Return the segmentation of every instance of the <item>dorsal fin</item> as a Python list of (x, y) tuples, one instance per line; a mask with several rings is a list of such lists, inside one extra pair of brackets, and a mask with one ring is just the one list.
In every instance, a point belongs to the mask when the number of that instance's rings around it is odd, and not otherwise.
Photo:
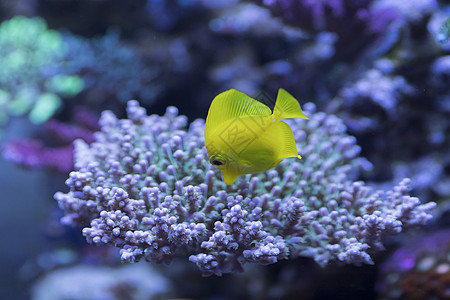
[(209, 109), (205, 125), (205, 138), (209, 137), (215, 130), (219, 126), (231, 120), (239, 117), (254, 116), (266, 116), (271, 115), (271, 110), (263, 104), (253, 99), (245, 94), (234, 89), (231, 89), (216, 96), (213, 100)]
[(303, 113), (301, 109), (298, 101), (284, 89), (280, 88), (277, 97), (274, 109), (274, 118), (278, 120), (287, 119), (292, 119), (296, 118), (309, 119)]

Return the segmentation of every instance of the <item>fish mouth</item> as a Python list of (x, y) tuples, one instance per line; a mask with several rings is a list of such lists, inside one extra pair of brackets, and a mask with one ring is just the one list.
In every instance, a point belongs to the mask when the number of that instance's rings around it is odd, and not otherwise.
[(228, 185), (232, 185), (240, 175), (238, 174), (233, 173), (224, 171), (222, 171), (223, 179), (225, 184)]

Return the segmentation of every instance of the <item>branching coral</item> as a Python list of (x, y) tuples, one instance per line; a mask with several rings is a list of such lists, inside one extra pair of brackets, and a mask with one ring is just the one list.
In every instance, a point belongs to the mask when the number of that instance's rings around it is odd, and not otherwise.
[(179, 115), (176, 108), (170, 106), (164, 116), (148, 115), (134, 100), (128, 103), (128, 119), (119, 120), (109, 111), (104, 112), (100, 120), (101, 132), (96, 133), (95, 142), (89, 145), (78, 139), (75, 144), (75, 170), (66, 182), (70, 189), (68, 193), (57, 192), (54, 197), (66, 214), (61, 221), (65, 224), (88, 226), (83, 229), (83, 234), (89, 243), (114, 245), (120, 249), (122, 261), (133, 262), (142, 259), (159, 263), (169, 263), (175, 255), (190, 254), (189, 259), (197, 265), (204, 275), (228, 273), (240, 271), (245, 263), (265, 264), (307, 255), (323, 266), (332, 261), (355, 264), (372, 263), (371, 254), (382, 249), (381, 238), (387, 234), (398, 233), (406, 226), (426, 223), (431, 217), (430, 212), (435, 203), (420, 204), (419, 199), (408, 195), (409, 180), (405, 179), (391, 191), (373, 191), (361, 181), (353, 182), (361, 170), (371, 169), (371, 164), (358, 156), (360, 151), (354, 138), (347, 135), (342, 121), (334, 116), (314, 111), (314, 104), (305, 105), (305, 113), (310, 117), (308, 121), (295, 120), (290, 122), (303, 160), (286, 160), (268, 172), (244, 176), (231, 187), (225, 186), (220, 177), (220, 172), (210, 165), (204, 145), (204, 120), (195, 120), (186, 130), (187, 118)]
[(389, 120), (398, 120), (401, 111), (399, 103), (406, 102), (407, 96), (414, 96), (414, 88), (401, 76), (392, 74), (393, 64), (390, 60), (385, 59), (381, 59), (375, 62), (375, 67), (361, 74), (360, 78), (354, 82), (348, 84), (341, 89), (336, 97), (329, 103), (328, 110), (334, 113), (339, 113), (345, 116), (346, 124), (354, 132), (371, 132), (380, 126), (380, 124)]

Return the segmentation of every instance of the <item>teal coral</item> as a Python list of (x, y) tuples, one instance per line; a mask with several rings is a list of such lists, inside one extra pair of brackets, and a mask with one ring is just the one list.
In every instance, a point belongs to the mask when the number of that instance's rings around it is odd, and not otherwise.
[(29, 18), (17, 16), (0, 24), (0, 93), (0, 126), (5, 125), (10, 116), (17, 116), (28, 115), (30, 121), (36, 124), (42, 124), (54, 115), (62, 104), (64, 99), (71, 98), (83, 93), (83, 98), (90, 106), (97, 98), (127, 100), (138, 96), (146, 101), (152, 101), (159, 89), (152, 83), (157, 73), (155, 68), (144, 63), (142, 56), (120, 40), (119, 32), (110, 29), (104, 36), (88, 39), (76, 36), (68, 32), (61, 32), (48, 29), (45, 21), (39, 17)]
[(436, 38), (441, 43), (447, 42), (450, 37), (450, 18), (449, 16), (441, 27)]
[[(23, 115), (29, 113), (31, 122), (39, 124), (47, 121), (61, 105), (61, 97), (74, 96), (81, 92), (83, 83), (82, 79), (74, 74), (65, 74), (66, 57), (68, 49), (60, 33), (47, 28), (45, 21), (39, 18), (28, 18), (21, 16), (17, 16), (0, 24), (0, 27), (0, 73), (0, 108), (3, 113), (0, 117), (2, 123), (6, 123), (9, 115)], [(65, 75), (66, 84), (60, 84), (55, 88), (55, 81), (63, 79)], [(76, 84), (67, 84), (67, 79), (73, 80)]]
[(189, 260), (197, 265), (204, 275), (240, 272), (245, 264), (271, 264), (281, 260), (305, 256), (310, 257), (323, 266), (334, 261), (351, 264), (372, 263), (372, 254), (383, 249), (382, 237), (401, 232), (405, 227), (429, 222), (434, 203), (421, 204), (418, 198), (409, 196), (409, 180), (405, 179), (390, 191), (375, 191), (356, 179), (360, 171), (372, 168), (371, 164), (359, 156), (360, 149), (355, 139), (345, 133), (346, 127), (338, 117), (314, 111), (314, 104), (305, 104), (304, 109), (309, 121), (291, 120), (290, 124), (303, 159), (296, 161), (286, 160), (268, 172), (244, 176), (231, 186), (225, 186), (217, 169), (210, 165), (204, 143), (204, 120), (196, 120), (188, 126), (187, 118), (179, 115), (175, 107), (168, 108), (165, 116), (147, 115), (135, 100), (128, 103), (128, 119), (119, 120), (109, 111), (104, 112), (100, 121), (101, 131), (95, 135), (95, 142), (89, 145), (80, 140), (75, 142), (74, 168), (66, 182), (70, 189), (68, 193), (57, 192), (54, 197), (65, 213), (61, 223), (85, 226), (83, 233), (89, 243), (114, 245), (120, 249), (122, 261), (133, 262), (144, 259), (158, 263), (169, 263), (177, 255), (189, 256)]
[[(104, 99), (114, 99), (124, 102), (137, 97), (141, 99), (145, 102), (149, 102), (153, 101), (159, 90), (154, 80), (158, 74), (157, 69), (153, 64), (144, 60), (142, 56), (134, 49), (130, 47), (120, 39), (120, 31), (113, 29), (109, 29), (105, 35), (86, 40), (69, 34), (64, 34), (64, 39), (69, 47), (70, 67), (72, 69), (82, 71), (85, 84), (85, 88), (88, 92), (87, 101), (98, 101), (98, 95), (102, 93)], [(77, 83), (68, 81), (66, 84), (75, 84)], [(79, 53), (85, 54), (80, 57)], [(88, 95), (91, 91), (92, 96)]]

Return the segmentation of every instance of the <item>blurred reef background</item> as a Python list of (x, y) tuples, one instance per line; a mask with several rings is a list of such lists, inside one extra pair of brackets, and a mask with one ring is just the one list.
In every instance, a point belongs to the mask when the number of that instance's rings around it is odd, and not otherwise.
[[(426, 0), (129, 0), (0, 0), (0, 236), (0, 299), (306, 299), (450, 299), (450, 1)], [(303, 159), (297, 163), (288, 160), (265, 174), (248, 175), (231, 188), (225, 187), (216, 171), (210, 166), (203, 145), (203, 122), (213, 97), (231, 87), (256, 98), (274, 98), (280, 86), (297, 98), (310, 119), (290, 123)]]

